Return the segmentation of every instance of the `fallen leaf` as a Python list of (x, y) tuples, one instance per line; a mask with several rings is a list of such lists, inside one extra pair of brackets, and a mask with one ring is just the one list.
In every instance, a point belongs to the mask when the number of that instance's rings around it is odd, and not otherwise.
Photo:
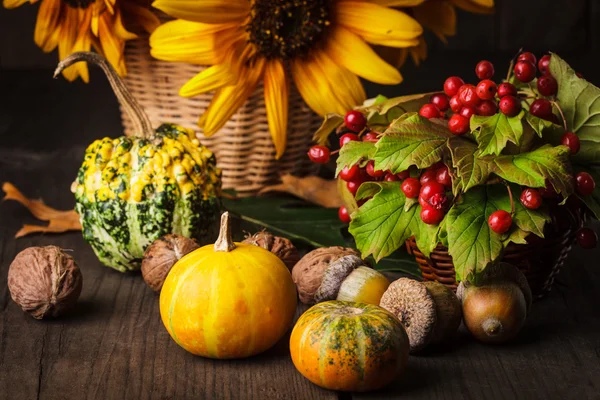
[(18, 202), (25, 206), (38, 220), (50, 222), (47, 226), (24, 224), (22, 228), (15, 234), (16, 239), (33, 233), (45, 232), (43, 233), (60, 233), (70, 231), (80, 231), (82, 228), (79, 220), (79, 216), (75, 210), (61, 211), (48, 206), (41, 200), (33, 200), (28, 198), (24, 195), (11, 183), (5, 182), (1, 188), (5, 193), (4, 200), (13, 200)]
[(335, 179), (329, 180), (314, 176), (309, 176), (301, 178), (286, 174), (281, 177), (282, 184), (264, 187), (258, 194), (263, 194), (273, 192), (281, 192), (291, 194), (297, 197), (312, 203), (318, 205), (328, 208), (337, 208), (344, 205), (342, 198), (337, 187), (337, 183)]

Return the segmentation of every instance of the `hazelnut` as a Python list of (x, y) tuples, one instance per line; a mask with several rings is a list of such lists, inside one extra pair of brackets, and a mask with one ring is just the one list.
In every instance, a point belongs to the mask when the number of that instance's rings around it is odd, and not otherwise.
[(74, 259), (60, 248), (55, 246), (46, 246), (44, 247), (30, 247), (20, 252), (11, 263), (8, 273), (8, 287), (12, 298), (23, 310), (37, 319), (43, 319), (47, 317), (57, 317), (72, 309), (80, 295), (82, 287), (82, 274)]
[(340, 287), (343, 280), (356, 268), (360, 266), (364, 266), (365, 262), (361, 260), (359, 253), (352, 249), (338, 246), (324, 248), (319, 248), (308, 253), (295, 265), (292, 271), (292, 277), (297, 286), (298, 291), (301, 302), (308, 304), (313, 304), (327, 300), (334, 300), (337, 296)]
[(178, 234), (168, 234), (154, 241), (146, 250), (142, 262), (141, 270), (144, 280), (149, 287), (156, 292), (160, 291), (168, 274), (177, 261), (187, 254), (199, 248), (199, 246), (194, 240)]
[(297, 249), (289, 239), (276, 236), (266, 231), (262, 231), (246, 238), (243, 243), (255, 245), (271, 252), (281, 259), (290, 271), (300, 259), (300, 255)]

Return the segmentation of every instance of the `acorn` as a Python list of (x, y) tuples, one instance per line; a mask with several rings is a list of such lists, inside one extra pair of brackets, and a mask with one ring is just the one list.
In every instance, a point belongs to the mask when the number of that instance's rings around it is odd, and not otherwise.
[(460, 303), (455, 295), (450, 289), (438, 282), (421, 282), (406, 278), (401, 278), (392, 282), (381, 298), (380, 306), (393, 313), (403, 324), (408, 334), (411, 353), (418, 352), (430, 344), (442, 342), (453, 335), (457, 330), (461, 321), (461, 310)]
[(350, 273), (342, 282), (337, 295), (337, 300), (342, 301), (348, 301), (378, 305), (383, 294), (390, 285), (390, 281), (381, 273), (371, 268), (364, 266), (359, 266)]
[(483, 272), (476, 285), (472, 284), (467, 281), (461, 282), (457, 290), (457, 294), (461, 300), (465, 325), (471, 334), (480, 341), (486, 343), (502, 343), (515, 337), (523, 327), (532, 302), (532, 293), (525, 277), (518, 268), (511, 264), (501, 262), (490, 266)]

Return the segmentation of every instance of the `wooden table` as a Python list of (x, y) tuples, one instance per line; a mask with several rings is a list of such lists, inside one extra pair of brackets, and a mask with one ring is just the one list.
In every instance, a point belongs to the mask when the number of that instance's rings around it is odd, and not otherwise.
[[(13, 236), (23, 222), (36, 222), (22, 206), (14, 202), (0, 203), (0, 399), (147, 399), (213, 398), (234, 399), (368, 399), (383, 398), (438, 399), (600, 399), (600, 250), (590, 251), (574, 250), (553, 291), (547, 298), (534, 304), (525, 328), (517, 339), (507, 345), (489, 346), (475, 342), (463, 329), (450, 346), (410, 357), (407, 371), (399, 380), (383, 391), (365, 394), (336, 393), (318, 388), (297, 373), (290, 359), (286, 337), (265, 354), (244, 360), (220, 361), (205, 359), (188, 354), (172, 341), (160, 321), (157, 296), (144, 283), (139, 274), (123, 274), (101, 266), (79, 232), (57, 235), (38, 235), (15, 240)], [(42, 197), (49, 204), (59, 208), (71, 208), (74, 202), (69, 186), (81, 161), (84, 147), (95, 138), (120, 135), (121, 129), (117, 108), (108, 86), (100, 74), (92, 73), (92, 86), (50, 80), (48, 72), (3, 72), (0, 76), (0, 180), (14, 182), (27, 196)], [(70, 316), (50, 321), (37, 321), (22, 312), (10, 298), (6, 283), (8, 266), (16, 254), (25, 247), (51, 244), (71, 249), (82, 270), (84, 280), (83, 291), (76, 309)]]

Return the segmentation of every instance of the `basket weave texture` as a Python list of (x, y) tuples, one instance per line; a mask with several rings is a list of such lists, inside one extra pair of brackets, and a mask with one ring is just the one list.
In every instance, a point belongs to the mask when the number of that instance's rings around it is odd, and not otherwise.
[[(197, 124), (199, 116), (206, 110), (212, 98), (212, 93), (202, 94), (192, 98), (183, 98), (178, 95), (179, 88), (186, 82), (205, 68), (197, 65), (160, 61), (151, 57), (148, 39), (127, 41), (125, 56), (128, 74), (125, 80), (126, 84), (148, 115), (154, 127), (166, 122), (174, 123), (195, 130), (201, 142), (216, 154), (218, 166), (223, 170), (223, 189), (236, 189), (239, 195), (253, 195), (266, 185), (275, 183), (280, 175), (287, 173), (302, 175), (314, 171), (314, 166), (305, 154), (312, 143), (312, 136), (322, 122), (322, 118), (310, 110), (292, 84), (290, 92), (288, 121), (287, 150), (281, 159), (275, 160), (275, 151), (269, 132), (262, 86), (258, 87), (245, 103), (233, 116), (220, 131), (210, 137), (205, 137)], [(135, 134), (130, 118), (121, 107), (123, 124), (127, 135)]]
[[(570, 210), (566, 207), (557, 207), (557, 212), (552, 214), (552, 222), (546, 225), (543, 239), (533, 235), (528, 238), (528, 243), (519, 245), (512, 243), (506, 247), (502, 260), (518, 267), (526, 276), (534, 296), (538, 298), (542, 297), (550, 291), (556, 276), (562, 267), (575, 239), (575, 232), (581, 225), (581, 221), (577, 212)], [(437, 281), (455, 290), (457, 286), (452, 256), (448, 253), (448, 249), (440, 244), (432, 251), (429, 258), (425, 257), (423, 253), (418, 249), (414, 238), (410, 238), (406, 243), (407, 251), (414, 256), (420, 268), (425, 281)]]

